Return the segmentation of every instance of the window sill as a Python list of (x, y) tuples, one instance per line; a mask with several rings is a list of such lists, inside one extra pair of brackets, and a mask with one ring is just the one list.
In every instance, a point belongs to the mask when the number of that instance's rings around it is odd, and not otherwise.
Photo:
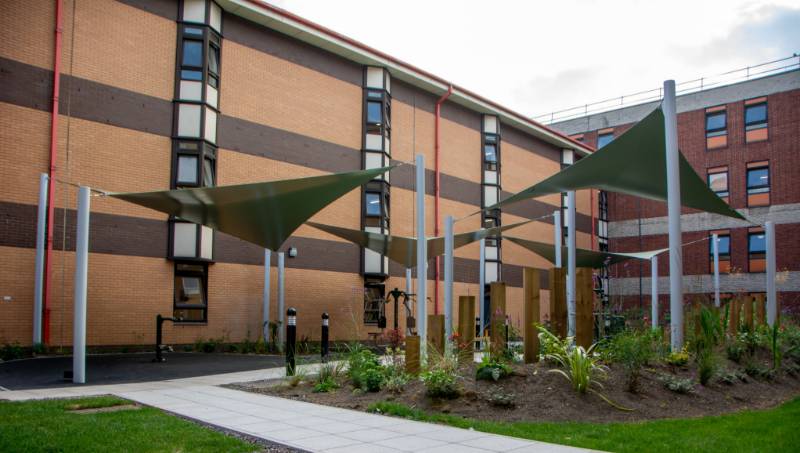
[(198, 322), (182, 321), (178, 321), (173, 323), (174, 326), (179, 327), (187, 327), (200, 326), (204, 326), (202, 327), (208, 326), (208, 322)]

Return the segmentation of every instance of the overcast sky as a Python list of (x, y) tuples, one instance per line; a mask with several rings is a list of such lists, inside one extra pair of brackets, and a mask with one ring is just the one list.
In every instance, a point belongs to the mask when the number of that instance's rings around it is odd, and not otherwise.
[(270, 0), (274, 4), (362, 42), (530, 116), (661, 86), (663, 79), (672, 78), (681, 82), (800, 53), (800, 0), (749, 1), (739, 0), (648, 1), (618, 0), (494, 1), (442, 0), (365, 1), (361, 0)]

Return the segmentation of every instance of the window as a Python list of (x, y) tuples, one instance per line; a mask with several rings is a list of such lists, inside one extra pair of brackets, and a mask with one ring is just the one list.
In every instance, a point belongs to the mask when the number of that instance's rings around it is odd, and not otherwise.
[(492, 144), (484, 144), (484, 158), (485, 162), (493, 163), (497, 163), (497, 158), (496, 145)]
[(378, 127), (383, 123), (383, 119), (382, 110), (383, 110), (382, 103), (380, 102), (369, 101), (367, 104), (367, 122), (371, 125), (377, 125)]
[(729, 195), (728, 168), (726, 167), (715, 167), (707, 170), (707, 180), (709, 188), (716, 193), (719, 197), (724, 199), (727, 203)]
[(371, 216), (381, 216), (381, 195), (378, 193), (366, 193), (366, 215)]
[(597, 148), (599, 149), (605, 146), (609, 143), (614, 140), (613, 130), (612, 132), (600, 133), (598, 135), (597, 144)]
[(182, 65), (193, 67), (202, 68), (203, 64), (203, 41), (198, 41), (185, 39), (183, 42), (183, 54)]
[(177, 182), (180, 186), (184, 184), (195, 185), (198, 183), (198, 157), (190, 155), (179, 155), (178, 160), (178, 167)]
[(768, 111), (766, 97), (762, 97), (745, 101), (745, 139), (747, 143), (768, 140)]
[(725, 106), (720, 106), (706, 109), (705, 124), (707, 149), (719, 148), (727, 146), (727, 115)]
[(766, 242), (764, 230), (760, 228), (751, 228), (748, 232), (748, 268), (749, 272), (765, 272), (766, 266)]
[(174, 304), (173, 317), (182, 322), (207, 322), (207, 265), (203, 264), (191, 264), (175, 263)]
[(379, 326), (381, 321), (385, 322), (385, 307), (386, 303), (385, 296), (385, 284), (366, 284), (364, 290), (364, 324), (367, 325)]
[(747, 203), (748, 207), (762, 206), (766, 206), (770, 204), (770, 195), (769, 168), (767, 162), (748, 163), (747, 174)]
[[(711, 232), (718, 235), (717, 239), (719, 259), (719, 269), (720, 273), (729, 273), (731, 268), (730, 253), (730, 232), (726, 230), (725, 231)], [(713, 273), (713, 236), (710, 236), (709, 241), (709, 260), (710, 264), (709, 268), (711, 273)]]

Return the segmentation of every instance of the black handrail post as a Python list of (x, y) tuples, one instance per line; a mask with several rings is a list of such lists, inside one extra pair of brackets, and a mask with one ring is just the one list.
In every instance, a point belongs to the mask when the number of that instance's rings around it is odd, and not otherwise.
[(295, 375), (296, 368), (295, 357), (296, 329), (296, 310), (290, 307), (287, 311), (287, 317), (286, 336), (287, 340), (286, 349), (286, 370), (287, 376), (291, 376)]
[(329, 350), (329, 316), (326, 312), (322, 314), (321, 340), (321, 359), (323, 363), (327, 362)]

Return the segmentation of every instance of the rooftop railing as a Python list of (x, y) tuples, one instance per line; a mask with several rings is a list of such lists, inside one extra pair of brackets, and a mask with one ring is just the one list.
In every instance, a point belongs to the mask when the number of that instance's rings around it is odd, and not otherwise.
[[(715, 75), (676, 83), (676, 94), (680, 96), (749, 80), (778, 74), (800, 69), (800, 56), (797, 52), (791, 56), (755, 65), (736, 69)], [(548, 125), (553, 123), (613, 110), (625, 107), (661, 100), (663, 96), (662, 87), (652, 89), (624, 95), (536, 116), (531, 119), (535, 121)]]

